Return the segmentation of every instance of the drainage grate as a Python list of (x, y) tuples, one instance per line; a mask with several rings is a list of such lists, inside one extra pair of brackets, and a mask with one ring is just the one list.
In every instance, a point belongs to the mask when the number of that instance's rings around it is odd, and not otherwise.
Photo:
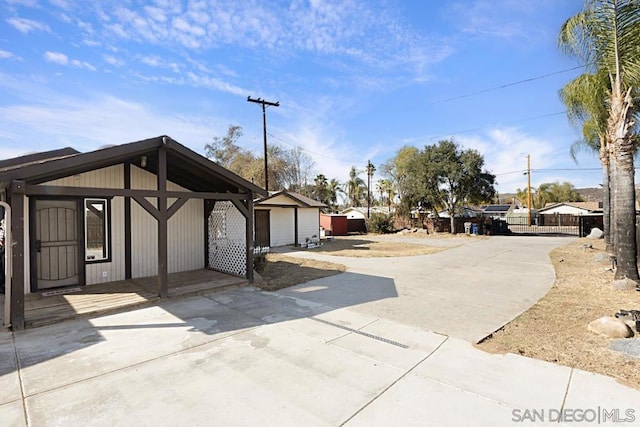
[(328, 325), (332, 326), (354, 333), (383, 342), (389, 344), (405, 349), (409, 349), (409, 346), (404, 344), (381, 337), (342, 325), (317, 318), (311, 317), (312, 320)]

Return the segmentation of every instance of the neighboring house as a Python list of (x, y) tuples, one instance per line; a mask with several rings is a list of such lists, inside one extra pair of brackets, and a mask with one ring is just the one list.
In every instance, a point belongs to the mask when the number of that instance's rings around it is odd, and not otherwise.
[(11, 324), (14, 329), (24, 328), (24, 294), (45, 289), (74, 285), (89, 285), (158, 275), (158, 293), (162, 298), (168, 296), (168, 273), (209, 268), (253, 279), (253, 199), (265, 191), (166, 136), (144, 140), (83, 153), (68, 148), (0, 161), (0, 201), (8, 202), (11, 208), (12, 270), (10, 305)]
[(539, 215), (540, 214), (546, 215), (553, 214), (584, 215), (598, 213), (602, 213), (602, 206), (601, 202), (565, 202), (561, 203), (549, 203), (543, 208), (538, 210)]
[(388, 215), (394, 212), (393, 208), (390, 208), (386, 206), (371, 206), (370, 208), (364, 207), (349, 207), (341, 211), (340, 210), (340, 214), (347, 216), (347, 219), (366, 219), (368, 213), (372, 215), (374, 214), (381, 214)]
[[(481, 211), (476, 210), (472, 208), (466, 206), (459, 209), (461, 212), (456, 214), (455, 217), (469, 218), (473, 218), (481, 216)], [(430, 214), (429, 217), (451, 218), (447, 210), (441, 210), (436, 215)]]
[(488, 217), (496, 219), (505, 217), (517, 207), (512, 204), (493, 204), (485, 206), (482, 210), (482, 217)]
[(320, 237), (320, 208), (327, 208), (327, 205), (295, 192), (279, 191), (265, 198), (255, 201), (255, 245), (263, 247), (274, 247), (288, 245), (297, 245), (314, 236)]

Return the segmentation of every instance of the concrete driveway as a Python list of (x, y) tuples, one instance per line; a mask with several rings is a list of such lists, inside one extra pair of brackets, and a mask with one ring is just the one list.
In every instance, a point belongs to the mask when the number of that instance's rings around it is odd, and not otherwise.
[[(582, 419), (624, 423), (640, 416), (640, 393), (605, 377), (515, 355), (491, 355), (474, 348), (469, 341), (433, 332), (416, 324), (420, 318), (414, 314), (406, 323), (386, 305), (397, 299), (411, 299), (404, 284), (390, 274), (378, 279), (374, 270), (366, 274), (351, 270), (341, 278), (355, 284), (361, 293), (345, 285), (309, 284), (279, 293), (266, 293), (250, 288), (165, 302), (157, 306), (86, 320), (76, 320), (13, 334), (0, 334), (0, 418), (4, 425), (19, 426), (121, 425), (125, 426), (224, 425), (368, 425), (498, 426), (519, 424), (538, 425)], [(451, 249), (451, 262), (467, 258)], [(496, 259), (505, 245), (495, 244)], [(485, 253), (493, 243), (484, 243)], [(539, 243), (531, 243), (537, 252)]]
[[(549, 259), (549, 252), (554, 248), (572, 242), (570, 237), (508, 237), (496, 236), (489, 238), (450, 238), (437, 240), (396, 237), (395, 240), (426, 244), (452, 246), (445, 251), (430, 255), (394, 258), (358, 258), (336, 257), (312, 251), (296, 251), (287, 253), (293, 256), (313, 258), (345, 264), (348, 269), (345, 274), (318, 280), (282, 291), (283, 295), (298, 296), (311, 301), (333, 306), (346, 299), (353, 299), (351, 308), (359, 312), (392, 320), (473, 342), (478, 342), (525, 311), (545, 294), (555, 281), (555, 274)], [(372, 293), (379, 296), (372, 301), (358, 304), (358, 297)], [(394, 286), (393, 297), (384, 297), (385, 286)], [(368, 235), (367, 239), (377, 239)]]

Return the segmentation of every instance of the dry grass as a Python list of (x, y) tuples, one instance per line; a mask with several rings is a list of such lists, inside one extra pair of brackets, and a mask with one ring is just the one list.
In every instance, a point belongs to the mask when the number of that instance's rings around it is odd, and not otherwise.
[(310, 251), (319, 252), (327, 255), (351, 257), (393, 257), (423, 255), (435, 253), (447, 249), (442, 247), (433, 247), (422, 245), (384, 241), (376, 241), (368, 239), (364, 236), (347, 236), (345, 237), (336, 237), (334, 241), (326, 241), (320, 248), (309, 249)]
[(613, 316), (619, 309), (640, 309), (640, 294), (634, 290), (623, 291), (612, 288), (613, 273), (607, 270), (607, 262), (596, 262), (595, 255), (604, 252), (604, 241), (591, 241), (593, 249), (584, 249), (585, 238), (550, 252), (550, 256), (556, 272), (556, 282), (547, 294), (531, 308), (478, 346), (483, 350), (502, 353), (509, 352), (568, 366), (613, 377), (626, 384), (640, 390), (640, 360), (609, 350), (609, 339), (587, 332), (588, 323), (602, 316)]
[(272, 253), (267, 255), (267, 262), (264, 270), (261, 274), (264, 281), (255, 285), (264, 290), (273, 291), (317, 279), (342, 273), (346, 269), (344, 265), (340, 264), (301, 258), (290, 257), (282, 254)]

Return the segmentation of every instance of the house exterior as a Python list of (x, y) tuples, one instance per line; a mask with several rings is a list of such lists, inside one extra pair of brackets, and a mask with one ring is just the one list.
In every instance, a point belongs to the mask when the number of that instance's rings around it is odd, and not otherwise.
[(110, 147), (82, 154), (70, 148), (0, 161), (0, 201), (7, 203), (10, 225), (12, 279), (7, 291), (12, 329), (24, 328), (24, 297), (26, 293), (74, 285), (82, 286), (141, 277), (158, 276), (158, 296), (168, 296), (168, 273), (194, 270), (207, 267), (253, 279), (253, 199), (265, 191), (166, 136)]
[(503, 218), (508, 216), (516, 207), (515, 205), (507, 204), (492, 204), (486, 206), (482, 208), (482, 217), (489, 217), (495, 219)]
[(350, 207), (346, 208), (339, 213), (347, 216), (347, 219), (366, 219), (368, 213), (373, 214), (381, 214), (388, 215), (394, 211), (388, 207), (384, 206), (371, 206), (370, 208), (364, 207)]
[(328, 207), (327, 205), (295, 192), (279, 191), (267, 197), (255, 201), (255, 245), (263, 247), (274, 247), (288, 245), (298, 245), (313, 236), (320, 237), (320, 209)]
[(561, 203), (549, 203), (543, 208), (538, 210), (539, 214), (549, 215), (552, 214), (583, 215), (598, 213), (602, 213), (602, 207), (600, 202), (563, 202)]

